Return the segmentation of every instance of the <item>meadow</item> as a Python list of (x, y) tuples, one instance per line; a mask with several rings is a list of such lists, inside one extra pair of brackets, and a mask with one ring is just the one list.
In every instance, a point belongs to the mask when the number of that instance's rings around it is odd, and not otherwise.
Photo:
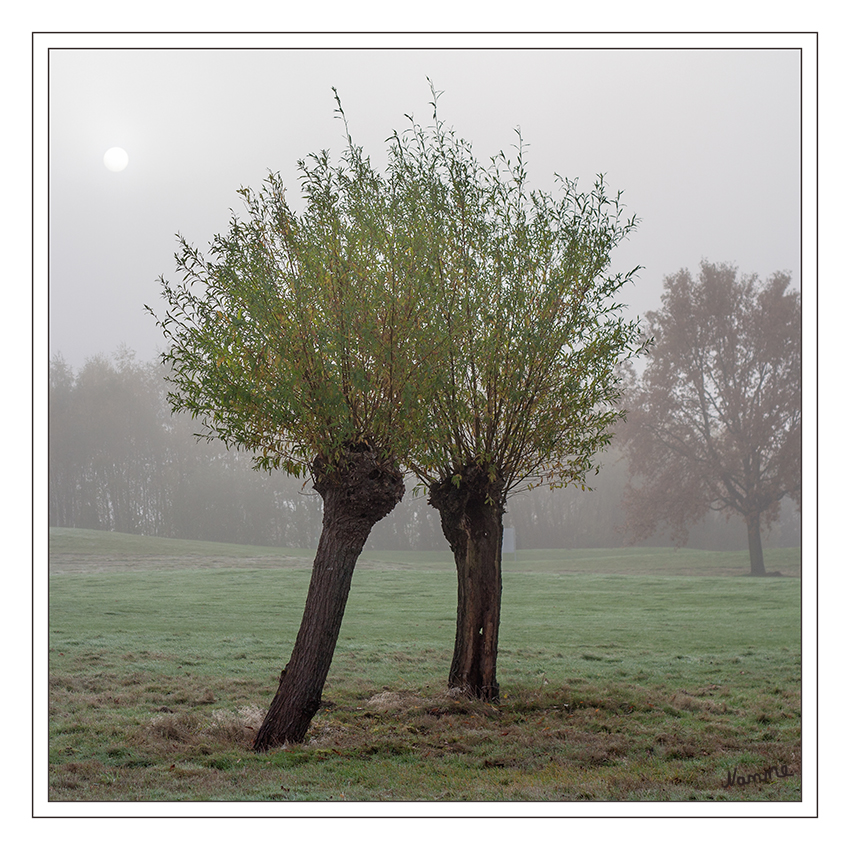
[(49, 595), (49, 801), (800, 801), (802, 793), (801, 734), (800, 549), (767, 550), (766, 565), (782, 577), (755, 579), (747, 576), (747, 554), (665, 549), (525, 551), (505, 556), (499, 667), (502, 698), (498, 706), (473, 702), (448, 694), (445, 683), (453, 644), (456, 590), (453, 567), (448, 552), (363, 552), (321, 706), (304, 743), (257, 755), (249, 748), (295, 639), (309, 579), (312, 552), (161, 539), (72, 529), (51, 529)]

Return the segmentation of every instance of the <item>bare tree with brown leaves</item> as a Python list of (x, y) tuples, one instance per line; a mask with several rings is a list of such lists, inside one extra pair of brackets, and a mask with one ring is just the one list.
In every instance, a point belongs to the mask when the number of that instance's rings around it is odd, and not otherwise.
[(711, 509), (742, 516), (747, 524), (751, 575), (765, 575), (760, 531), (776, 520), (782, 499), (790, 495), (801, 508), (801, 376), (801, 304), (799, 291), (791, 290), (789, 274), (776, 272), (763, 284), (754, 276), (741, 276), (733, 266), (703, 262), (696, 282), (687, 269), (666, 278), (661, 310), (647, 314), (648, 330), (654, 338), (645, 370), (639, 379), (633, 377), (629, 400), (629, 420), (621, 435), (626, 438), (631, 478), (625, 498), (629, 527), (635, 540), (646, 538), (662, 525), (670, 529), (677, 545), (687, 542), (687, 525), (701, 518)]

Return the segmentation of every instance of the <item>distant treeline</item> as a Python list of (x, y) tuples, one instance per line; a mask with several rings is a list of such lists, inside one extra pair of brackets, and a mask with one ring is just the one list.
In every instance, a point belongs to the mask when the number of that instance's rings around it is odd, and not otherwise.
[[(166, 399), (167, 385), (160, 362), (140, 363), (131, 352), (122, 349), (112, 357), (94, 356), (76, 374), (59, 356), (51, 359), (49, 379), (49, 524), (168, 537), (275, 546), (314, 548), (321, 528), (321, 500), (307, 482), (278, 473), (269, 474), (252, 469), (250, 455), (194, 437), (198, 425), (185, 415), (172, 415)], [(603, 472), (587, 480), (592, 490), (538, 488), (509, 498), (505, 526), (514, 528), (518, 549), (619, 547), (625, 543), (621, 497), (628, 473), (616, 450), (616, 443), (603, 458)], [(405, 500), (373, 529), (367, 548), (401, 550), (446, 548), (437, 512), (427, 504), (427, 498), (411, 478)], [(714, 516), (692, 528), (688, 546), (706, 549), (746, 549), (747, 541), (744, 524)], [(767, 546), (800, 546), (800, 518), (790, 505), (765, 540)], [(657, 536), (644, 545), (670, 545), (667, 539)]]

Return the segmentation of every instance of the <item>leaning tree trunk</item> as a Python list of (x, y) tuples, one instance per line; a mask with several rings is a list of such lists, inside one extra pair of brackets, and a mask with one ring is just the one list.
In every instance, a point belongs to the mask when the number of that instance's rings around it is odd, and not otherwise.
[(762, 546), (760, 522), (760, 514), (746, 516), (748, 536), (748, 541), (751, 571), (750, 575), (757, 576), (762, 576), (766, 575)]
[(458, 688), (470, 696), (496, 703), (499, 698), (499, 687), (496, 676), (502, 583), (501, 579), (502, 517), (504, 510), (504, 496), (500, 481), (491, 482), (486, 473), (477, 467), (469, 467), (462, 473), (459, 487), (449, 479), (431, 486), (428, 500), (439, 511), (443, 530), (455, 558), (458, 581), (458, 604), (455, 643), (448, 684), (450, 688)]
[(300, 629), (289, 662), (280, 676), (278, 689), (253, 745), (257, 752), (284, 744), (302, 742), (310, 723), (320, 706), (322, 693), (340, 630), (355, 565), (372, 527), (401, 501), (404, 491), (403, 477), (397, 467), (382, 463), (375, 450), (364, 445), (349, 451), (345, 467), (335, 473), (326, 472), (318, 462), (314, 464), (314, 487), (324, 499), (323, 525)]

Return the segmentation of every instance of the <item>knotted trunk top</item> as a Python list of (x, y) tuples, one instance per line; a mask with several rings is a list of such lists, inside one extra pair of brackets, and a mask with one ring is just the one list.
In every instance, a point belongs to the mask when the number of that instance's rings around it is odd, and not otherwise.
[(401, 472), (391, 458), (383, 458), (379, 450), (364, 442), (346, 448), (344, 462), (331, 467), (320, 457), (313, 462), (312, 469), (314, 480), (313, 488), (321, 495), (324, 503), (324, 517), (333, 516), (335, 520), (362, 526), (366, 533), (378, 521), (388, 515), (404, 496), (404, 480)]
[(492, 481), (490, 474), (479, 466), (469, 465), (457, 476), (433, 484), (429, 490), (429, 502), (440, 514), (443, 531), (456, 558), (463, 558), (470, 534), (474, 536), (491, 533), (495, 522), (503, 515), (505, 502), (504, 483), (497, 474)]

